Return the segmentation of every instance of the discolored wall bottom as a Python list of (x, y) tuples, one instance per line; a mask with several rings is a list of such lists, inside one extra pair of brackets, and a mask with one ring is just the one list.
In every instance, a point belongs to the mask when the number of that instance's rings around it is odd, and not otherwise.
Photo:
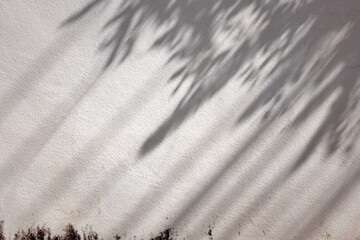
[[(62, 234), (54, 234), (53, 236), (51, 229), (44, 226), (29, 227), (28, 229), (24, 229), (20, 230), (11, 237), (6, 237), (4, 233), (4, 223), (3, 220), (0, 224), (0, 240), (82, 240), (97, 240), (103, 239), (99, 234), (92, 230), (86, 230), (81, 232), (74, 228), (75, 227), (71, 224), (66, 225), (64, 229)], [(157, 236), (153, 237), (149, 237), (150, 240), (170, 240), (177, 239), (172, 235), (175, 235), (172, 229), (165, 229), (164, 231), (160, 232)], [(127, 237), (122, 235), (116, 235), (112, 238), (115, 240), (128, 239), (137, 239), (136, 236), (131, 237)], [(211, 229), (208, 234), (211, 236)]]

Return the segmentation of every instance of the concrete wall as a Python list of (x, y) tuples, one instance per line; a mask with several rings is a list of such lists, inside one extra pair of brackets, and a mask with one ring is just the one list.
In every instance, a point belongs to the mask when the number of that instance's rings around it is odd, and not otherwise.
[(46, 225), (58, 232), (69, 222), (79, 229), (90, 226), (106, 239), (118, 234), (127, 239), (148, 239), (171, 227), (175, 239), (355, 239), (360, 236), (360, 104), (360, 0), (131, 0), (127, 1), (75, 0), (54, 1), (40, 0), (1, 0), (0, 5), (0, 220), (4, 221), (4, 232), (8, 235), (32, 225)]

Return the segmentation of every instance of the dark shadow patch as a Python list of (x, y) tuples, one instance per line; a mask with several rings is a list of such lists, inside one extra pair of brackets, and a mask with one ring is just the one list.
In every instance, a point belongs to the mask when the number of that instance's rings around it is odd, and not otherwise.
[(71, 24), (80, 19), (95, 7), (102, 2), (104, 2), (104, 0), (93, 0), (77, 12), (75, 13), (64, 21), (61, 25), (61, 27)]

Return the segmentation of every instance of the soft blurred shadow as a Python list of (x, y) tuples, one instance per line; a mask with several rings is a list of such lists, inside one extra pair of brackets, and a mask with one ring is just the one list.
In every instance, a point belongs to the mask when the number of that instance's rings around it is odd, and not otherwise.
[[(292, 174), (303, 166), (319, 145), (325, 143), (329, 157), (341, 147), (351, 154), (355, 141), (360, 135), (360, 117), (355, 110), (358, 106), (360, 94), (360, 52), (359, 48), (360, 36), (358, 3), (348, 0), (341, 3), (334, 1), (293, 1), (231, 0), (158, 0), (128, 1), (119, 1), (118, 8), (103, 26), (104, 39), (98, 48), (108, 53), (103, 71), (111, 66), (120, 64), (130, 56), (145, 27), (150, 24), (159, 29), (159, 35), (150, 48), (166, 49), (169, 53), (169, 62), (176, 61), (183, 63), (167, 81), (177, 83), (173, 94), (185, 92), (173, 111), (144, 142), (139, 151), (139, 156), (145, 156), (156, 148), (198, 110), (231, 82), (237, 81), (239, 86), (248, 89), (255, 97), (248, 101), (245, 109), (239, 109), (234, 128), (241, 126), (246, 120), (260, 116), (258, 131), (246, 140), (245, 144), (237, 149), (230, 158), (201, 191), (182, 210), (178, 220), (183, 218), (213, 187), (235, 164), (244, 151), (250, 150), (257, 137), (282, 118), (287, 118), (287, 127), (296, 129), (312, 121), (317, 112), (324, 111), (324, 106), (330, 106), (324, 114), (324, 118), (315, 129), (299, 155), (291, 165), (291, 170), (278, 177), (275, 182), (277, 187), (272, 187), (261, 192), (254, 203), (264, 205), (268, 196), (279, 188), (286, 175)], [(82, 18), (99, 0), (91, 3), (65, 21), (65, 24), (72, 24)], [(143, 199), (138, 205), (134, 214), (141, 212), (149, 199)], [(147, 194), (160, 200), (162, 191)], [(245, 217), (254, 213), (251, 207), (243, 213)], [(130, 215), (124, 225), (136, 223)], [(263, 170), (252, 168), (250, 173), (260, 174)], [(235, 195), (241, 194), (234, 188)], [(331, 207), (331, 201), (325, 207)], [(272, 147), (278, 147), (275, 142)], [(110, 32), (110, 36), (104, 32)]]
[[(307, 158), (321, 138), (327, 137), (329, 145), (329, 153), (333, 152), (350, 134), (349, 129), (354, 127), (348, 121), (348, 116), (359, 100), (358, 87), (358, 51), (354, 53), (352, 49), (356, 48), (358, 27), (356, 12), (344, 13), (331, 13), (334, 4), (325, 4), (321, 1), (256, 1), (214, 0), (207, 1), (199, 0), (173, 1), (160, 0), (121, 1), (117, 10), (104, 26), (104, 30), (112, 28), (112, 36), (104, 39), (100, 47), (104, 50), (110, 50), (105, 68), (112, 64), (124, 61), (131, 52), (135, 43), (141, 35), (141, 29), (147, 24), (151, 23), (158, 27), (167, 28), (153, 44), (153, 48), (166, 48), (172, 54), (168, 61), (181, 60), (186, 63), (178, 69), (168, 81), (178, 81), (177, 91), (185, 81), (191, 81), (190, 86), (175, 110), (170, 115), (144, 143), (139, 154), (144, 155), (151, 151), (230, 81), (239, 79), (243, 83), (250, 84), (255, 87), (267, 84), (258, 96), (239, 117), (239, 123), (261, 109), (267, 109), (263, 121), (272, 121), (286, 113), (301, 98), (306, 95), (312, 99), (298, 114), (293, 124), (301, 124), (334, 92), (341, 91), (333, 105), (333, 110), (313, 138), (298, 165)], [(94, 1), (64, 22), (69, 24), (83, 17), (98, 1)], [(231, 46), (223, 47), (219, 41), (231, 41)], [(333, 76), (325, 76), (335, 68), (340, 68)], [(249, 34), (249, 27), (254, 28), (253, 35)], [(328, 24), (329, 18), (332, 24)]]

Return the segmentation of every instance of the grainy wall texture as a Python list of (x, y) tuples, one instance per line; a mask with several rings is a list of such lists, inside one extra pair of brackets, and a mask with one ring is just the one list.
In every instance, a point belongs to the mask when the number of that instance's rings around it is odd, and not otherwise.
[[(77, 239), (94, 240), (98, 238), (111, 239), (215, 239), (360, 239), (360, 0), (53, 0), (0, 0), (0, 215), (2, 239)], [(54, 237), (45, 238), (50, 230)]]

